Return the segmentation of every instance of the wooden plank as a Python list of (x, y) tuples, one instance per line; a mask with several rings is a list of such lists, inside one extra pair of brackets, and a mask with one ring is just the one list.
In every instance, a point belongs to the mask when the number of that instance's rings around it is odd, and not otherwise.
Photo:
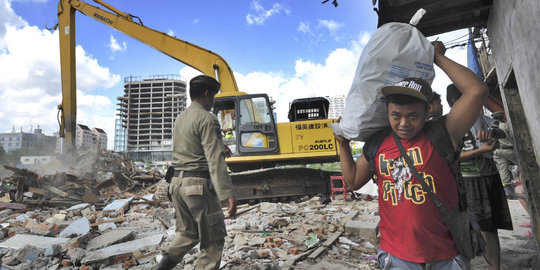
[(346, 216), (345, 216), (341, 223), (342, 227), (343, 226), (349, 221), (355, 218), (358, 214), (358, 210), (355, 210), (351, 212)]
[(335, 232), (321, 245), (324, 247), (328, 247), (332, 245), (342, 234), (342, 232), (338, 231), (339, 232)]
[(18, 210), (22, 210), (26, 209), (26, 205), (25, 204), (17, 203), (12, 203), (0, 202), (0, 209), (9, 209)]
[(29, 192), (31, 192), (42, 195), (45, 195), (49, 192), (47, 190), (33, 187), (29, 187)]
[(321, 254), (338, 239), (342, 234), (342, 232), (337, 231), (339, 232), (334, 232), (322, 245), (322, 246), (318, 248), (312, 253), (307, 257), (310, 259), (314, 259), (318, 257)]

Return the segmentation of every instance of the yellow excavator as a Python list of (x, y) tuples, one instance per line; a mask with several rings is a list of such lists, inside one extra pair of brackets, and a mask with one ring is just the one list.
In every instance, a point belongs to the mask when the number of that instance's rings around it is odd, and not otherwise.
[(218, 118), (224, 131), (224, 142), (234, 154), (226, 160), (230, 170), (238, 199), (257, 199), (319, 194), (329, 192), (329, 176), (335, 173), (305, 168), (276, 168), (280, 165), (324, 163), (339, 161), (337, 144), (329, 125), (336, 120), (328, 119), (329, 102), (324, 98), (311, 98), (297, 99), (290, 103), (289, 122), (276, 123), (271, 101), (267, 94), (249, 94), (239, 91), (231, 68), (222, 57), (211, 51), (144, 26), (139, 17), (123, 12), (100, 0), (94, 0), (101, 8), (79, 0), (59, 0), (58, 10), (61, 68), (62, 102), (58, 107), (60, 111), (60, 136), (65, 137), (65, 150), (74, 149), (76, 114), (75, 17), (77, 11), (119, 31), (205, 74), (216, 78), (221, 84), (221, 91), (216, 97), (213, 112)]

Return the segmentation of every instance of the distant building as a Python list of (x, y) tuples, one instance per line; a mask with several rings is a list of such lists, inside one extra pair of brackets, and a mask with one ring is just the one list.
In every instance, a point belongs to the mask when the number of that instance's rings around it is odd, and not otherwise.
[(21, 131), (16, 133), (14, 129), (11, 133), (0, 133), (0, 143), (3, 149), (7, 152), (11, 152), (17, 150), (28, 149), (32, 148), (41, 150), (46, 151), (54, 151), (56, 144), (56, 139), (54, 136), (50, 136), (43, 134), (41, 128), (36, 128), (33, 133), (26, 133)]
[[(162, 161), (168, 161), (172, 160), (172, 143), (173, 127), (175, 119), (186, 108), (186, 81), (181, 79), (179, 75), (169, 75), (165, 76), (154, 76), (151, 78), (142, 80), (135, 77), (127, 77), (124, 81), (124, 95), (117, 98), (118, 102), (118, 115), (127, 134), (127, 157), (134, 159), (142, 159), (153, 162)], [(118, 143), (119, 149), (122, 142), (122, 135), (115, 135), (115, 139)], [(115, 132), (125, 132), (117, 127)]]
[(332, 119), (336, 119), (343, 115), (344, 110), (345, 106), (345, 102), (346, 96), (344, 95), (339, 95), (331, 97), (326, 97), (329, 101), (330, 102), (328, 118)]
[(105, 131), (103, 129), (94, 127), (92, 130), (92, 131), (94, 138), (94, 142), (98, 149), (107, 149), (107, 135)]
[(94, 145), (94, 136), (92, 132), (88, 126), (80, 124), (77, 124), (76, 127), (75, 144), (78, 149), (89, 149), (93, 147)]
[(116, 119), (115, 120), (115, 127), (114, 148), (114, 152), (122, 153), (127, 151), (127, 131), (122, 125), (122, 119), (118, 118)]

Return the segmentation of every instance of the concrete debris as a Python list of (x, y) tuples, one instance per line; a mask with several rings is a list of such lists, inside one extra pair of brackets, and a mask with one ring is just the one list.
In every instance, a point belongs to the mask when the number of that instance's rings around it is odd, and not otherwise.
[(128, 210), (130, 201), (132, 201), (132, 198), (128, 199), (119, 199), (114, 201), (106, 206), (102, 211), (108, 216), (114, 217), (115, 216), (122, 215)]
[[(71, 165), (65, 170), (58, 169), (38, 172), (10, 167), (5, 167), (10, 173), (1, 180), (0, 197), (9, 201), (0, 201), (0, 255), (3, 265), (18, 269), (153, 269), (159, 260), (160, 252), (171, 243), (176, 233), (176, 219), (174, 209), (166, 197), (167, 184), (158, 172), (140, 172), (128, 161), (117, 155), (103, 152), (93, 156), (79, 156), (79, 166)], [(221, 269), (268, 269), (311, 268), (310, 265), (319, 265), (328, 269), (373, 269), (377, 267), (377, 235), (372, 233), (358, 233), (358, 229), (350, 229), (351, 222), (374, 223), (378, 217), (369, 214), (378, 210), (377, 201), (344, 201), (340, 199), (323, 203), (326, 196), (286, 199), (281, 202), (263, 202), (238, 205), (237, 217), (225, 220), (228, 234), (225, 240)], [(178, 268), (185, 269), (194, 269), (201, 251), (196, 247), (184, 257)]]
[(97, 250), (96, 251), (88, 252), (84, 258), (81, 262), (84, 264), (89, 264), (102, 261), (116, 256), (130, 254), (134, 252), (152, 248), (156, 248), (161, 242), (163, 238), (163, 234), (159, 234), (151, 236), (119, 244), (114, 245)]
[(56, 244), (61, 244), (67, 242), (70, 238), (48, 237), (41, 236), (35, 235), (21, 234), (17, 234), (3, 242), (0, 242), (0, 248), (18, 249), (22, 248), (27, 245), (31, 245), (45, 249), (49, 248)]
[(67, 227), (62, 231), (60, 232), (58, 236), (61, 237), (67, 238), (72, 237), (77, 237), (85, 235), (89, 232), (91, 228), (90, 223), (86, 217), (82, 217), (74, 221)]
[(103, 248), (118, 243), (123, 242), (133, 237), (134, 235), (133, 231), (129, 230), (112, 230), (110, 231), (90, 240), (86, 246), (86, 250), (91, 251)]

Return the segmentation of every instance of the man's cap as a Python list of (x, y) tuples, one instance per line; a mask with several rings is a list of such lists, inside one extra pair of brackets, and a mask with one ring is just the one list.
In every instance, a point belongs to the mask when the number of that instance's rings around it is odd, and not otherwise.
[(504, 118), (504, 111), (497, 111), (499, 112), (495, 112), (491, 114), (491, 117), (497, 120), (502, 121)]
[(381, 92), (385, 97), (395, 94), (407, 95), (421, 100), (427, 103), (431, 101), (433, 94), (432, 88), (429, 83), (422, 79), (416, 78), (406, 78), (401, 81), (395, 84), (382, 87)]
[(195, 85), (204, 85), (207, 89), (217, 93), (219, 90), (221, 86), (219, 82), (217, 80), (212, 77), (205, 75), (198, 75), (190, 80), (190, 88), (194, 86)]

